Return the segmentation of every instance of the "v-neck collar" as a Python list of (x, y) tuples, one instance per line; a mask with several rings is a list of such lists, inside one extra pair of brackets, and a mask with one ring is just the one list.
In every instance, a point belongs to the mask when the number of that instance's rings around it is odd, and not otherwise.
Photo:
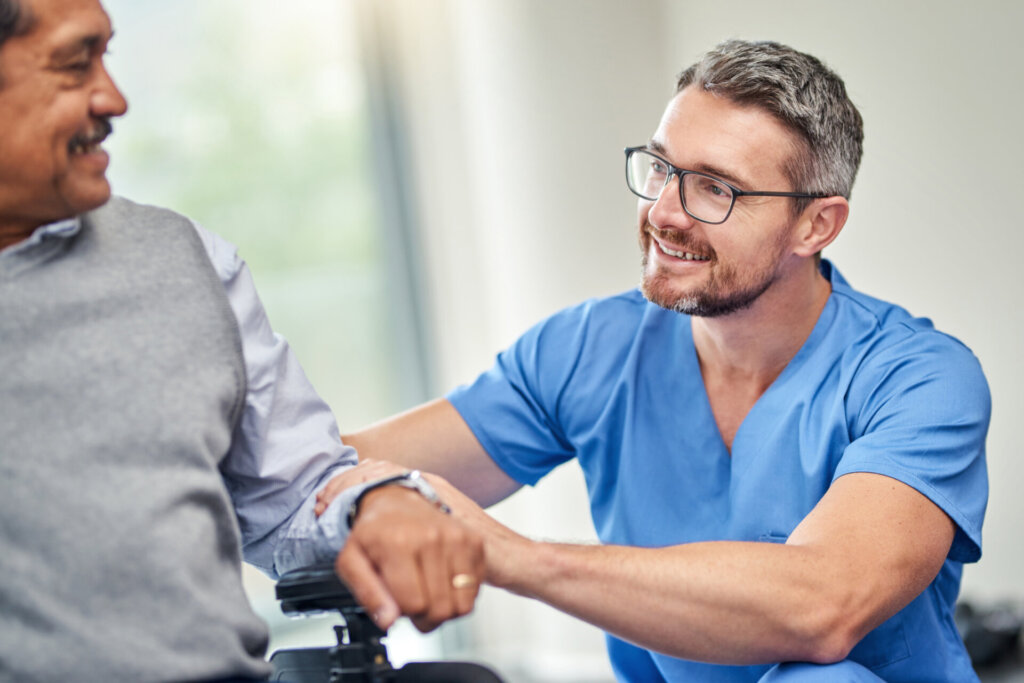
[(701, 391), (702, 405), (709, 425), (717, 437), (717, 442), (721, 456), (730, 459), (735, 467), (738, 444), (742, 450), (744, 434), (752, 429), (755, 435), (763, 430), (748, 427), (749, 424), (761, 421), (759, 415), (764, 412), (771, 412), (767, 406), (773, 402), (776, 395), (790, 382), (790, 378), (800, 370), (819, 345), (821, 340), (835, 316), (835, 270), (828, 261), (823, 261), (822, 274), (831, 282), (832, 290), (810, 334), (782, 371), (754, 403), (741, 422), (734, 436), (731, 450), (725, 443), (713, 412), (700, 364), (693, 336), (692, 318), (689, 322), (690, 330), (690, 351), (691, 360)]

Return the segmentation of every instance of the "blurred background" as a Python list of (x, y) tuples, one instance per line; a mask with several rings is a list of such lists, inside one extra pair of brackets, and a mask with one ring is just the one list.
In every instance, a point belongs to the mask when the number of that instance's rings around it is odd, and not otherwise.
[[(132, 106), (109, 145), (114, 190), (136, 200), (173, 207), (234, 242), (250, 265), (273, 324), (286, 337), (346, 432), (465, 383), (491, 364), (494, 355), (534, 322), (568, 304), (636, 286), (639, 272), (632, 198), (623, 181), (623, 148), (647, 141), (674, 89), (674, 75), (719, 41), (731, 37), (775, 39), (816, 55), (840, 73), (865, 120), (865, 154), (845, 232), (826, 253), (855, 287), (927, 317), (972, 347), (987, 372), (995, 405), (988, 447), (991, 490), (983, 560), (966, 568), (963, 595), (979, 602), (1024, 601), (1024, 464), (1018, 460), (1013, 415), (1021, 415), (1024, 366), (1019, 359), (1024, 321), (1018, 254), (1024, 251), (1020, 216), (1024, 62), (1018, 46), (1024, 4), (1007, 0), (866, 2), (735, 0), (727, 5), (665, 0), (240, 0), (104, 0), (117, 32), (108, 64)], [(393, 662), (440, 656), (488, 661), (511, 681), (611, 681), (600, 632), (540, 605), (486, 588), (474, 614), (424, 638), (403, 622), (389, 638)], [(587, 542), (594, 539), (579, 469), (571, 464), (492, 510), (501, 520), (534, 537)], [(268, 581), (253, 570), (246, 577), (254, 606), (272, 625), (274, 647), (330, 641), (327, 625), (287, 621), (278, 615)]]

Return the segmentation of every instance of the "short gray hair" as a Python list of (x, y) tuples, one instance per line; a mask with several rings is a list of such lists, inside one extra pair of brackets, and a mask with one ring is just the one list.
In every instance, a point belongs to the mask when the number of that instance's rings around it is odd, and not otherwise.
[(26, 29), (26, 17), (18, 0), (0, 0), (0, 47), (9, 38), (22, 32)]
[[(803, 146), (783, 168), (795, 191), (849, 197), (861, 160), (863, 145), (863, 126), (860, 114), (848, 96), (842, 79), (815, 57), (774, 42), (730, 40), (720, 44), (703, 56), (700, 61), (681, 72), (677, 79), (677, 92), (692, 85), (742, 105), (756, 106), (770, 113), (797, 136)], [(811, 200), (797, 200), (797, 212), (802, 211)]]
[[(0, 49), (9, 38), (17, 35), (21, 35), (31, 30), (34, 21), (32, 13), (24, 8), (18, 0), (0, 0)], [(0, 72), (0, 88), (4, 83), (3, 74)]]

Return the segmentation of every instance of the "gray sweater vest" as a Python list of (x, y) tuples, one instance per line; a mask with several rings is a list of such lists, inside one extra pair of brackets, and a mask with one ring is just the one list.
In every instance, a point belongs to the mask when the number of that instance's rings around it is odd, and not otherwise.
[(82, 232), (70, 239), (53, 238), (0, 259), (0, 681), (184, 681), (233, 675), (265, 675), (266, 628), (250, 609), (241, 584), (239, 534), (235, 515), (218, 468), (227, 451), (245, 399), (245, 373), (237, 324), (220, 282), (190, 222), (172, 212), (116, 199), (83, 217)]

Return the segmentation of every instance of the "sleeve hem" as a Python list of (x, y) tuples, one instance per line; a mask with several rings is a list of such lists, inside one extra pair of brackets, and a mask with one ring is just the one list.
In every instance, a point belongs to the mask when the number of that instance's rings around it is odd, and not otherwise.
[(462, 398), (466, 395), (466, 391), (460, 387), (448, 393), (445, 397), (456, 410), (479, 441), (488, 455), (503, 472), (518, 483), (525, 485), (534, 486), (538, 482), (542, 475), (538, 475), (518, 467), (513, 463), (500, 455), (500, 450), (480, 423), (460, 405)]

